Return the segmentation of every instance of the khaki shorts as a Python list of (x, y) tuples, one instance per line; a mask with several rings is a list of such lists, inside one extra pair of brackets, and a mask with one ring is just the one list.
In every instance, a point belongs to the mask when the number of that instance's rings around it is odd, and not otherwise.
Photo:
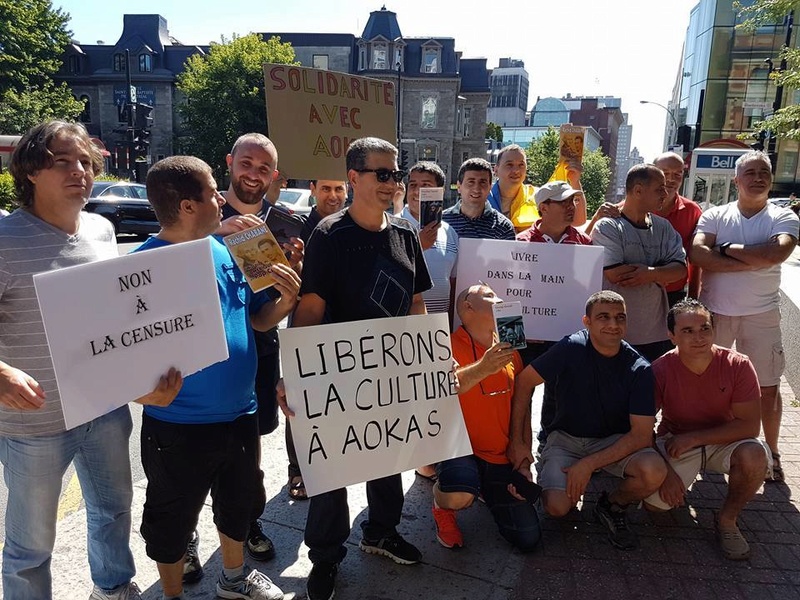
[(781, 317), (779, 307), (763, 313), (736, 317), (714, 314), (715, 344), (727, 348), (733, 347), (734, 340), (737, 351), (748, 356), (753, 364), (761, 387), (778, 386), (785, 367), (785, 360), (780, 327)]
[[(696, 448), (686, 452), (677, 459), (669, 457), (669, 464), (682, 480), (687, 491), (701, 471), (722, 474), (729, 474), (731, 457), (736, 448), (742, 444), (751, 443), (757, 444), (763, 448), (766, 454), (768, 462), (766, 475), (771, 473), (772, 467), (772, 460), (770, 452), (764, 443), (757, 439), (749, 438), (722, 445), (708, 445)], [(672, 508), (661, 499), (659, 492), (656, 492), (644, 500), (647, 504), (663, 510), (668, 510)], [(668, 456), (665, 447), (666, 441), (671, 438), (671, 433), (658, 438), (656, 442), (664, 458)]]
[[(554, 431), (548, 434), (547, 442), (541, 456), (542, 464), (540, 473), (537, 481), (544, 490), (566, 490), (567, 476), (561, 469), (570, 466), (587, 456), (603, 450), (611, 446), (621, 438), (624, 434), (617, 434), (603, 438), (595, 438), (575, 437), (561, 431)], [(605, 466), (601, 469), (619, 478), (624, 478), (626, 466), (634, 456), (643, 453), (657, 453), (653, 448), (646, 448), (633, 453), (614, 463)]]

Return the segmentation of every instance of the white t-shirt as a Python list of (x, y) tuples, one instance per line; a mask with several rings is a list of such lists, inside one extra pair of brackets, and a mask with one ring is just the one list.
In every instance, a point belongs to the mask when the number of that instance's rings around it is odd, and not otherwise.
[[(424, 251), (423, 255), (427, 264), (430, 277), (433, 283), (433, 287), (423, 293), (423, 299), (428, 313), (440, 313), (448, 311), (451, 288), (450, 279), (456, 277), (456, 270), (458, 247), (458, 234), (443, 220), (437, 232), (437, 236), (434, 246)], [(397, 215), (410, 222), (415, 228), (419, 230), (419, 223), (411, 214), (407, 206)]]
[[(715, 313), (730, 316), (740, 316), (764, 313), (778, 306), (781, 266), (777, 264), (770, 267), (752, 271), (732, 272), (715, 272), (703, 270), (700, 300)], [(714, 245), (725, 243), (752, 245), (767, 243), (773, 237), (780, 234), (788, 234), (797, 239), (800, 222), (797, 215), (787, 208), (781, 208), (769, 203), (756, 215), (745, 219), (736, 202), (714, 207), (703, 213), (697, 225), (697, 232), (716, 235)]]

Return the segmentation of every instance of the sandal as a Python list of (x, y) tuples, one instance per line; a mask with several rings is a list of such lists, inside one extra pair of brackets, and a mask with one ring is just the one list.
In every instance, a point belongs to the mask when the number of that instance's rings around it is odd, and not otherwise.
[(765, 478), (765, 481), (780, 482), (785, 482), (785, 475), (780, 460), (781, 454), (773, 452), (772, 455), (773, 460), (772, 471), (772, 477)]
[(434, 473), (430, 475), (426, 475), (418, 470), (415, 470), (415, 475), (432, 483), (435, 483), (438, 479), (438, 477), (434, 471)]
[(290, 498), (298, 501), (307, 500), (308, 498), (302, 476), (301, 475), (289, 477), (287, 488)]

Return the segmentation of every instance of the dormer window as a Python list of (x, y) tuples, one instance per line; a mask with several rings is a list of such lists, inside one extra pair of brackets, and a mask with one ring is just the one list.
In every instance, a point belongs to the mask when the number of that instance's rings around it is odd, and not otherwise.
[(381, 42), (377, 42), (372, 44), (372, 69), (379, 70), (386, 70), (388, 67), (388, 47), (386, 43)]
[(139, 72), (152, 72), (152, 55), (144, 53), (139, 55)]
[(427, 47), (423, 49), (422, 73), (441, 73), (441, 49), (437, 47)]
[(116, 72), (122, 72), (126, 71), (125, 62), (125, 55), (121, 53), (117, 53), (113, 55), (113, 70)]
[(81, 70), (80, 57), (76, 55), (70, 55), (68, 61), (68, 72), (71, 74), (80, 74)]

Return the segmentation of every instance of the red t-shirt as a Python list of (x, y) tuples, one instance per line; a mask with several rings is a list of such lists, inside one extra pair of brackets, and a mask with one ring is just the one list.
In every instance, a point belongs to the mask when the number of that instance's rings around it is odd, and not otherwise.
[(675, 204), (669, 214), (665, 214), (657, 213), (662, 217), (666, 218), (681, 237), (683, 246), (687, 256), (687, 277), (669, 284), (665, 288), (668, 292), (679, 291), (683, 289), (689, 277), (692, 267), (688, 260), (688, 256), (692, 243), (693, 235), (700, 217), (702, 213), (702, 209), (693, 201), (678, 194)]
[(590, 237), (570, 225), (559, 240), (555, 240), (544, 234), (539, 230), (538, 226), (541, 222), (541, 218), (532, 226), (516, 235), (516, 241), (522, 241), (544, 243), (554, 243), (580, 245), (592, 245), (592, 241)]
[(680, 359), (676, 348), (654, 361), (652, 367), (656, 382), (656, 407), (661, 410), (661, 418), (658, 428), (658, 436), (668, 433), (676, 435), (688, 432), (712, 428), (733, 420), (732, 406), (736, 403), (754, 401), (760, 398), (760, 389), (755, 370), (747, 356), (729, 349), (712, 346), (714, 357), (703, 374), (698, 375), (689, 370)]
[[(458, 394), (465, 423), (474, 454), (485, 461), (496, 464), (507, 464), (506, 451), (509, 440), (510, 419), (514, 377), (523, 367), (519, 352), (514, 352), (512, 362), (498, 372), (485, 378), (468, 391)], [(451, 335), (451, 344), (455, 360), (463, 367), (475, 362), (482, 357), (487, 349), (472, 340), (462, 325)]]

